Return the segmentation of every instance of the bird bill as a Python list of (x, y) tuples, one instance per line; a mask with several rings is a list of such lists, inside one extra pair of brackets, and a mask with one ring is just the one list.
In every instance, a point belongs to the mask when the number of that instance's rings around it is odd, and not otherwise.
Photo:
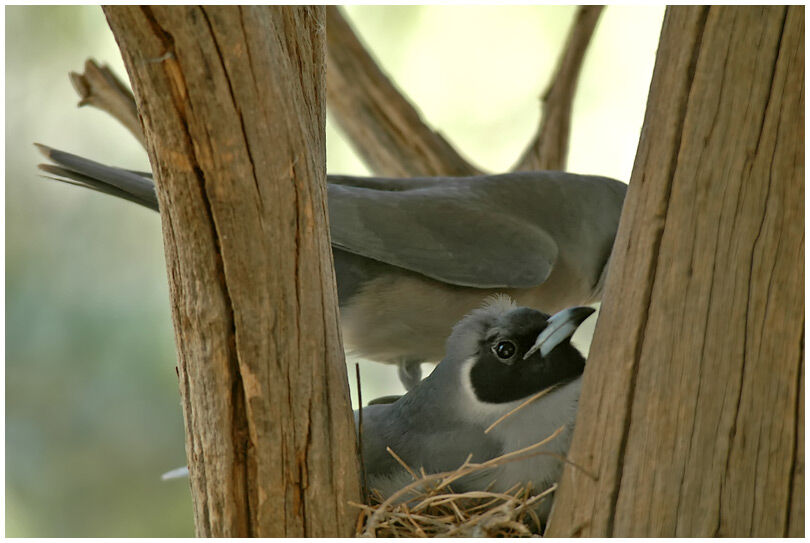
[(572, 336), (582, 322), (596, 310), (588, 307), (581, 306), (565, 309), (555, 314), (549, 318), (547, 326), (538, 336), (533, 346), (528, 350), (524, 356), (524, 360), (527, 359), (540, 349), (541, 356), (545, 357), (559, 344)]

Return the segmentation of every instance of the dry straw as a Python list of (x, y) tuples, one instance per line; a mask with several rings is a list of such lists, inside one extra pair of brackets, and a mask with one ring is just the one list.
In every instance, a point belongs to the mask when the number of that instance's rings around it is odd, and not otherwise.
[(503, 493), (489, 490), (456, 493), (451, 489), (452, 483), (468, 475), (540, 454), (551, 454), (538, 449), (555, 438), (563, 431), (562, 426), (546, 439), (527, 447), (481, 463), (473, 463), (470, 456), (457, 470), (434, 474), (416, 473), (392, 451), (387, 450), (415, 480), (384, 500), (377, 493), (371, 496), (372, 505), (352, 503), (362, 510), (357, 525), (357, 536), (364, 537), (503, 537), (538, 536), (540, 523), (535, 511), (536, 505), (557, 489), (555, 485), (534, 496), (530, 485), (516, 485)]

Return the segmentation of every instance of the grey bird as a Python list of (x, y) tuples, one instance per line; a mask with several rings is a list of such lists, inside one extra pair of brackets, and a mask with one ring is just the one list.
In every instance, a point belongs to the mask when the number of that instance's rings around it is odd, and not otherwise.
[[(575, 305), (599, 302), (627, 186), (610, 178), (545, 171), (457, 178), (386, 179), (328, 175), (328, 208), (344, 345), (348, 353), (382, 363), (398, 364), (400, 379), (408, 390), (421, 381), (421, 362), (436, 362), (442, 358), (444, 341), (454, 324), (492, 294), (505, 293), (524, 305), (552, 312)], [(39, 166), (52, 178), (123, 198), (157, 211), (158, 205), (152, 175), (108, 166), (44, 146), (38, 147), (54, 163)]]
[[(531, 484), (536, 493), (545, 490), (559, 478), (573, 429), (585, 358), (570, 342), (571, 335), (594, 310), (588, 307), (568, 308), (552, 316), (526, 307), (518, 307), (507, 297), (500, 295), (458, 322), (447, 340), (445, 357), (428, 377), (393, 403), (372, 405), (362, 409), (362, 450), (368, 488), (388, 497), (413, 481), (412, 475), (386, 450), (387, 446), (414, 471), (422, 469), (428, 474), (454, 471), (472, 454), (472, 462), (480, 463), (540, 442), (562, 427), (561, 433), (537, 450), (543, 453), (487, 469), (483, 472), (463, 477), (452, 484), (455, 492), (490, 489), (502, 493), (517, 484)], [(487, 433), (487, 428), (537, 393), (550, 387), (554, 388), (502, 420)], [(551, 499), (545, 499), (537, 512), (544, 523), (551, 506)], [(355, 419), (359, 424), (359, 414), (356, 410)]]

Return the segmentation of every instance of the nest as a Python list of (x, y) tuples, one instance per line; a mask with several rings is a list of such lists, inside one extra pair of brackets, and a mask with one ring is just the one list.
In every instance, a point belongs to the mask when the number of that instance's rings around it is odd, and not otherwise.
[(550, 496), (556, 488), (556, 484), (538, 494), (533, 494), (531, 485), (517, 485), (504, 492), (486, 490), (457, 493), (452, 490), (452, 483), (465, 476), (539, 454), (550, 454), (535, 450), (558, 436), (564, 428), (560, 428), (547, 438), (533, 445), (481, 463), (472, 463), (470, 457), (455, 471), (433, 474), (417, 473), (404, 463), (392, 450), (387, 451), (412, 475), (413, 481), (386, 499), (374, 492), (369, 498), (371, 505), (352, 503), (362, 510), (357, 525), (357, 537), (539, 537), (541, 524), (535, 510), (539, 503)]

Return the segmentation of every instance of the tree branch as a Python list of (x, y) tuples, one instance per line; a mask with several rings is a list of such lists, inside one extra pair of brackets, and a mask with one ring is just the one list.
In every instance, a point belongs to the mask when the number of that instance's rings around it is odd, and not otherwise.
[[(370, 169), (376, 174), (397, 177), (451, 175), (473, 175), (480, 172), (461, 157), (443, 137), (425, 124), (414, 107), (393, 85), (361, 43), (337, 7), (327, 5), (327, 99), (330, 110), (355, 149)], [(125, 85), (106, 67), (100, 67), (93, 59), (87, 59), (83, 74), (71, 73), (71, 79), (81, 99), (80, 105), (91, 105), (109, 113), (131, 131), (143, 145), (144, 141), (133, 100)]]
[(338, 324), (337, 300), (328, 235), (325, 177), (325, 98), (323, 88), (324, 7), (236, 6), (116, 6), (104, 8), (132, 81), (158, 191), (175, 330), (196, 530), (199, 536), (351, 536), (358, 512), (347, 503), (360, 498), (356, 440)]
[(604, 6), (580, 6), (577, 12), (563, 51), (551, 82), (542, 96), (541, 120), (537, 133), (524, 151), (513, 171), (551, 170), (565, 170), (567, 159), (573, 101), (585, 54), (602, 10)]
[(327, 101), (330, 110), (357, 152), (375, 174), (398, 177), (451, 175), (456, 176), (473, 175), (479, 172), (455, 151), (441, 135), (428, 127), (414, 107), (396, 88), (377, 65), (336, 6), (327, 6)]
[(124, 83), (112, 72), (108, 66), (99, 66), (94, 59), (87, 59), (85, 64), (83, 73), (70, 72), (69, 76), (75, 90), (80, 98), (79, 107), (89, 105), (97, 108), (109, 114), (124, 125), (145, 148), (145, 141), (134, 98), (128, 86)]
[[(473, 175), (481, 172), (457, 153), (447, 140), (428, 126), (413, 106), (396, 88), (378, 66), (337, 7), (327, 5), (327, 99), (330, 110), (360, 156), (375, 174), (398, 177), (452, 175)], [(576, 15), (552, 81), (542, 96), (542, 114), (538, 131), (513, 169), (517, 171), (551, 169), (564, 170), (567, 155), (573, 99), (585, 54), (603, 6), (580, 6)], [(90, 58), (82, 74), (71, 73), (71, 79), (82, 100), (79, 105), (91, 105), (109, 113), (123, 124), (143, 143), (140, 125), (131, 95), (124, 84), (106, 67), (101, 67)]]

